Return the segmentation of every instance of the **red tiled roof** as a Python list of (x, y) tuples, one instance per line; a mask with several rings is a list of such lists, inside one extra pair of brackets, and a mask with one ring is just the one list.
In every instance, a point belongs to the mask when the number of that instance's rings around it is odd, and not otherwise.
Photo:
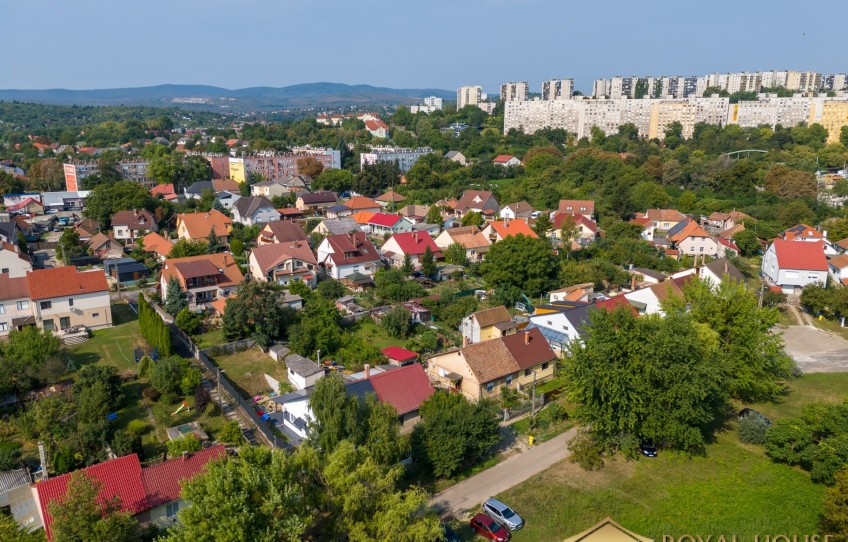
[(383, 246), (390, 243), (394, 240), (404, 255), (408, 254), (411, 256), (421, 255), (425, 253), (427, 247), (429, 247), (431, 252), (434, 256), (441, 256), (441, 250), (436, 244), (433, 238), (429, 235), (423, 232), (409, 232), (405, 233), (395, 233)]
[(595, 203), (594, 200), (560, 200), (558, 210), (562, 213), (584, 213), (592, 215), (594, 214)]
[(803, 240), (808, 239), (823, 239), (824, 235), (820, 232), (809, 226), (804, 224), (799, 224), (780, 233), (778, 237), (790, 241), (801, 239)]
[(159, 184), (154, 187), (150, 190), (150, 194), (155, 196), (157, 195), (166, 196), (175, 194), (174, 186), (173, 183), (168, 183), (166, 184)]
[(781, 269), (796, 269), (803, 270), (828, 271), (827, 261), (824, 253), (823, 242), (797, 242), (778, 239), (774, 239), (773, 245), (777, 258), (778, 264)]
[(638, 316), (638, 312), (634, 306), (622, 295), (620, 295), (608, 299), (595, 302), (594, 307), (608, 311), (612, 311), (620, 307), (624, 307), (631, 311), (634, 316)]
[(10, 278), (8, 273), (0, 274), (0, 300), (8, 300), (26, 298), (29, 296), (26, 277)]
[(179, 457), (142, 469), (142, 481), (146, 492), (148, 509), (179, 499), (181, 491), (180, 481), (191, 478), (200, 473), (210, 461), (222, 458), (227, 454), (223, 444), (219, 444), (191, 454), (185, 459)]
[(422, 366), (418, 362), (401, 368), (377, 374), (370, 377), (370, 382), (379, 400), (384, 403), (391, 404), (400, 416), (420, 408), (421, 404), (435, 392)]
[(572, 223), (576, 226), (583, 225), (593, 233), (598, 233), (598, 227), (596, 223), (578, 212), (573, 213), (557, 211), (554, 215), (553, 228), (558, 230), (561, 228), (567, 217), (571, 217)]
[(510, 155), (499, 155), (492, 161), (495, 163), (505, 163), (514, 158), (516, 158), (514, 156)]
[(338, 266), (347, 265), (352, 265), (369, 262), (376, 262), (381, 260), (381, 256), (364, 232), (353, 232), (348, 234), (341, 234), (329, 236), (325, 239), (333, 250), (330, 256), (334, 264)]
[(387, 213), (376, 213), (369, 219), (368, 223), (380, 226), (391, 227), (403, 218), (398, 215)]
[(25, 207), (33, 203), (39, 206), (43, 206), (39, 201), (34, 198), (30, 197), (25, 197), (21, 202), (7, 206), (6, 209), (8, 211), (16, 211)]
[[(145, 489), (142, 480), (142, 469), (137, 454), (132, 454), (85, 468), (84, 473), (103, 484), (97, 499), (101, 503), (116, 496), (119, 497), (121, 510), (129, 512), (134, 515), (148, 509)], [(49, 503), (55, 500), (60, 499), (65, 496), (72, 472), (64, 475), (41, 482), (34, 486), (40, 508), (43, 512), (44, 525), (49, 539), (52, 535), (50, 528), (52, 518), (49, 512)]]
[(499, 221), (493, 222), (488, 225), (497, 232), (500, 237), (505, 238), (513, 236), (522, 235), (527, 237), (538, 238), (538, 236), (532, 229), (527, 222), (519, 219), (514, 219), (505, 224)]
[(173, 247), (174, 243), (157, 233), (153, 232), (146, 235), (142, 240), (142, 244), (146, 252), (153, 252), (163, 257), (167, 257)]
[(59, 297), (87, 294), (97, 292), (108, 292), (109, 288), (104, 273), (98, 270), (83, 272), (78, 271), (77, 266), (67, 266), (48, 269), (37, 270), (28, 272), (26, 277), (31, 299), (36, 300), (49, 299)]
[(391, 360), (395, 360), (400, 362), (412, 359), (416, 359), (418, 355), (417, 353), (401, 347), (391, 346), (381, 350), (381, 353)]

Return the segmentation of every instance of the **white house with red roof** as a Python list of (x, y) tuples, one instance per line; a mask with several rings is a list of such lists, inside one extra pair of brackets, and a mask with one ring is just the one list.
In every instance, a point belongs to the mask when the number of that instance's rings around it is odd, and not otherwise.
[(504, 155), (499, 155), (493, 160), (493, 164), (495, 164), (504, 167), (515, 166), (520, 165), (520, 161), (517, 157), (510, 155), (502, 154)]
[(584, 245), (593, 242), (598, 236), (600, 231), (596, 223), (585, 215), (580, 213), (562, 212), (559, 211), (553, 214), (552, 228), (546, 232), (546, 235), (553, 240), (561, 240), (563, 227), (565, 225), (569, 226), (565, 229), (574, 229), (574, 234), (572, 240), (580, 245)]
[[(147, 467), (142, 467), (137, 454), (127, 455), (85, 468), (85, 475), (101, 484), (98, 500), (117, 498), (120, 510), (132, 514), (142, 525), (154, 525), (160, 528), (166, 528), (172, 526), (180, 509), (188, 507), (189, 503), (181, 498), (181, 482), (190, 479), (204, 471), (209, 462), (223, 458), (226, 454), (225, 446), (221, 444), (188, 454)], [(24, 503), (13, 508), (13, 515), (16, 522), (30, 531), (44, 527), (48, 540), (54, 540), (51, 528), (53, 519), (49, 512), (50, 503), (64, 498), (72, 472), (32, 485), (16, 489), (16, 501)]]
[(316, 250), (317, 262), (327, 275), (336, 280), (340, 280), (355, 274), (372, 277), (380, 267), (382, 258), (380, 253), (373, 245), (364, 232), (352, 232), (348, 234), (330, 235), (323, 240)]
[(789, 241), (804, 242), (822, 242), (826, 256), (836, 256), (839, 252), (827, 238), (827, 232), (819, 230), (805, 224), (798, 224), (778, 234), (777, 238)]
[(790, 294), (796, 293), (800, 289), (810, 284), (818, 283), (822, 285), (826, 285), (829, 268), (824, 249), (823, 242), (799, 242), (776, 238), (764, 254), (761, 268), (764, 275), (770, 282), (780, 287), (785, 293)]
[(373, 137), (382, 138), (388, 138), (389, 134), (389, 126), (385, 122), (380, 119), (373, 120), (364, 120), (365, 128)]
[(393, 235), (382, 245), (381, 252), (384, 258), (389, 262), (391, 266), (397, 268), (402, 266), (405, 258), (408, 254), (414, 266), (421, 266), (421, 258), (428, 247), (436, 260), (442, 257), (441, 250), (430, 235), (423, 232), (408, 232)]
[(292, 241), (284, 243), (275, 243), (258, 246), (252, 250), (248, 259), (251, 276), (256, 280), (284, 285), (299, 280), (314, 288), (317, 284), (317, 271), (318, 263), (307, 241)]
[(370, 232), (375, 235), (394, 234), (408, 232), (412, 230), (413, 224), (411, 221), (399, 215), (380, 212), (382, 213), (376, 213), (368, 220), (366, 227)]

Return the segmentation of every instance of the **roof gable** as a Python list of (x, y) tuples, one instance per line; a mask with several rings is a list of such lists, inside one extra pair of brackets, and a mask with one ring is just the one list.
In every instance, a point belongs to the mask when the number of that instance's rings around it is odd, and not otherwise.
[(371, 386), (381, 402), (392, 405), (400, 416), (418, 409), (423, 402), (435, 392), (421, 364), (414, 363), (407, 366), (377, 374), (370, 377)]
[(428, 247), (433, 255), (441, 255), (441, 250), (435, 243), (434, 239), (429, 235), (425, 233), (413, 232), (397, 233), (391, 236), (382, 247), (394, 241), (402, 253), (412, 256), (423, 255)]
[(99, 270), (80, 272), (75, 265), (55, 268), (36, 270), (27, 272), (26, 278), (30, 296), (34, 301), (38, 300), (103, 292), (108, 292), (109, 288), (104, 273)]
[(499, 305), (499, 306), (493, 308), (487, 309), (473, 313), (470, 317), (477, 321), (478, 325), (483, 328), (510, 321), (511, 317), (504, 306)]
[(779, 239), (775, 239), (772, 246), (777, 258), (778, 264), (781, 269), (793, 269), (815, 271), (827, 271), (828, 267), (823, 245), (823, 241), (809, 242), (798, 242)]

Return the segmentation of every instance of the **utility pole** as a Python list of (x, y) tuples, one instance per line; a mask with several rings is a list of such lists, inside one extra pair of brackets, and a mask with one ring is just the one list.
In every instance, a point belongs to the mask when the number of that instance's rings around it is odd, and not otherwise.
[(536, 406), (535, 402), (536, 392), (536, 379), (537, 373), (534, 369), (533, 374), (533, 381), (531, 399), (531, 417), (535, 417)]
[(761, 287), (759, 295), (758, 308), (762, 308), (763, 304), (763, 300), (764, 290), (766, 285), (765, 282), (761, 285)]
[(223, 398), (221, 394), (221, 371), (220, 367), (216, 367), (217, 371), (217, 392), (219, 396), (219, 401), (222, 413), (223, 413), (223, 409), (224, 405), (223, 402)]

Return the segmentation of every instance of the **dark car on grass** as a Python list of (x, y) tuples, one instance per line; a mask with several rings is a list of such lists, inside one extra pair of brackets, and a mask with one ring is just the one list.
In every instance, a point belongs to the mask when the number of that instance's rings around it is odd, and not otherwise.
[(771, 421), (761, 413), (755, 409), (749, 408), (743, 408), (738, 415), (739, 420), (741, 420), (748, 417), (752, 417), (761, 421), (768, 427), (772, 426), (771, 425)]

